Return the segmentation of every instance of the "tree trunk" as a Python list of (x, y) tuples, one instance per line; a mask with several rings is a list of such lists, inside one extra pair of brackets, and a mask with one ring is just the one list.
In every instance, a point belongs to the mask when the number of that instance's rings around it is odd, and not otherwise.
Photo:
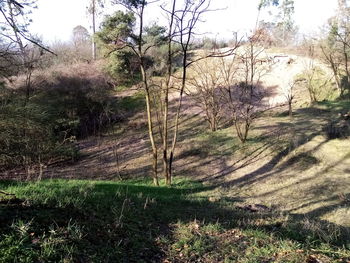
[(168, 55), (167, 61), (168, 65), (167, 70), (167, 77), (164, 98), (164, 107), (163, 130), (163, 161), (164, 175), (167, 185), (171, 185), (171, 170), (173, 155), (171, 150), (169, 158), (168, 160), (168, 121), (169, 99), (169, 92), (171, 80), (172, 72), (173, 54), (172, 52), (173, 30), (175, 15), (176, 0), (173, 0), (172, 5), (172, 9), (170, 18), (170, 22), (168, 34), (168, 52), (167, 57)]
[(92, 56), (93, 60), (96, 60), (96, 42), (94, 38), (96, 31), (96, 0), (92, 0), (92, 28), (93, 32), (92, 43)]
[[(180, 91), (180, 96), (177, 109), (174, 126), (174, 131), (172, 145), (170, 153), (169, 164), (169, 184), (168, 182), (166, 183), (170, 185), (172, 180), (172, 165), (174, 157), (175, 148), (176, 148), (177, 139), (179, 124), (180, 114), (182, 106), (183, 98), (183, 93), (185, 88), (186, 82), (187, 70), (186, 66), (183, 70), (182, 83)], [(187, 54), (184, 54), (183, 60), (185, 64), (187, 61)]]
[(153, 148), (153, 168), (152, 166), (153, 170), (153, 181), (154, 185), (159, 186), (159, 182), (157, 173), (158, 167), (158, 163), (157, 152), (156, 150), (155, 152)]
[(144, 86), (146, 105), (146, 110), (148, 126), (148, 131), (152, 149), (153, 163), (153, 181), (156, 186), (159, 186), (158, 173), (158, 149), (155, 143), (153, 127), (151, 107), (151, 103), (150, 88), (148, 82), (146, 70), (144, 60), (144, 54), (142, 50), (143, 40), (143, 20), (144, 8), (146, 4), (145, 0), (142, 1), (139, 17), (140, 17), (140, 25), (138, 39), (138, 43), (137, 52), (135, 52), (139, 59), (140, 68), (143, 82)]
[(293, 117), (292, 106), (292, 100), (289, 100), (288, 103), (288, 107), (289, 117), (292, 118)]
[(238, 121), (236, 119), (235, 124), (235, 130), (236, 128), (237, 135), (243, 145), (246, 141), (248, 136), (250, 124), (248, 119), (244, 120), (244, 127), (244, 131), (242, 131), (243, 128), (241, 126), (243, 123), (242, 124)]
[(149, 136), (152, 148), (153, 156), (153, 176), (154, 184), (158, 186), (159, 185), (158, 178), (158, 168), (157, 161), (158, 163), (157, 154), (157, 149), (154, 138), (154, 133), (153, 129), (152, 116), (151, 108), (150, 103), (151, 105), (149, 90), (148, 84), (146, 78), (145, 71), (143, 66), (141, 66), (141, 70), (144, 81), (146, 96), (145, 95), (146, 103), (146, 110), (147, 114), (148, 128)]
[(340, 79), (339, 76), (339, 69), (335, 62), (333, 57), (331, 53), (328, 55), (327, 56), (327, 52), (323, 46), (321, 46), (321, 49), (323, 54), (326, 59), (326, 61), (330, 64), (333, 74), (336, 84), (337, 88), (340, 92), (340, 97), (342, 97), (344, 93), (344, 91), (341, 85)]
[(167, 180), (166, 178), (166, 183), (167, 185), (171, 185), (172, 183), (172, 167), (174, 156), (174, 152), (172, 151), (170, 151), (169, 162), (168, 171), (169, 169)]

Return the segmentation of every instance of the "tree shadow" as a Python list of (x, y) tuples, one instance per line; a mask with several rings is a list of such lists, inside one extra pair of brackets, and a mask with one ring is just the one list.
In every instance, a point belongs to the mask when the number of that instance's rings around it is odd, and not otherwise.
[[(287, 132), (291, 132), (290, 141), (283, 149), (278, 151), (270, 160), (258, 168), (251, 172), (232, 180), (227, 180), (222, 183), (222, 186), (226, 187), (247, 185), (267, 178), (281, 172), (291, 164), (287, 163), (281, 166), (275, 171), (275, 167), (291, 152), (307, 143), (322, 132), (328, 120), (329, 116), (325, 116), (319, 113), (323, 110), (311, 108), (309, 109), (303, 109), (297, 110), (294, 118), (293, 123), (279, 122), (273, 125), (261, 126), (255, 129), (264, 130), (271, 130), (259, 136), (259, 139), (265, 143), (253, 152), (243, 157), (243, 160), (252, 160), (248, 158), (255, 153), (259, 155), (270, 149), (278, 149), (282, 145), (278, 137), (282, 134), (281, 131)], [(250, 162), (243, 162), (243, 165), (236, 167), (233, 166), (229, 167), (223, 167), (221, 174), (213, 174), (213, 179), (219, 178), (227, 176), (241, 168), (252, 163)], [(326, 140), (313, 149), (314, 152), (325, 143), (328, 141)], [(321, 124), (317, 123), (322, 120)]]
[[(213, 189), (213, 186), (205, 186), (181, 182), (173, 187), (156, 187), (145, 185), (142, 180), (117, 185), (109, 182), (97, 182), (86, 196), (82, 189), (77, 192), (61, 189), (53, 200), (43, 205), (41, 201), (29, 202), (28, 206), (4, 205), (0, 204), (0, 233), (11, 231), (11, 223), (20, 220), (31, 223), (34, 229), (32, 239), (40, 243), (40, 237), (49, 232), (53, 224), (59, 228), (64, 228), (71, 223), (81, 227), (83, 234), (80, 239), (75, 241), (78, 248), (74, 255), (76, 260), (88, 261), (93, 257), (110, 262), (164, 262), (172, 244), (159, 242), (160, 238), (165, 238), (170, 242), (176, 239), (173, 227), (180, 222), (185, 225), (194, 222), (202, 222), (199, 224), (215, 224), (219, 222), (225, 231), (229, 231), (230, 235), (236, 235), (231, 229), (254, 230), (262, 231), (278, 237), (281, 240), (292, 240), (304, 243), (307, 237), (311, 245), (325, 241), (327, 231), (339, 230), (341, 234), (328, 241), (335, 246), (349, 245), (350, 229), (315, 220), (313, 224), (317, 225), (318, 229), (309, 228), (303, 221), (305, 215), (291, 214), (286, 222), (281, 223), (277, 218), (278, 211), (270, 212), (253, 213), (233, 207), (241, 200), (235, 199), (231, 200), (227, 199), (223, 202), (211, 202), (205, 197), (201, 199), (195, 198), (189, 198), (189, 195), (204, 192)], [(57, 204), (64, 196), (67, 200), (83, 198), (83, 202), (78, 203)], [(53, 183), (42, 187), (40, 191), (55, 190), (62, 185)], [(9, 183), (0, 181), (1, 187), (7, 187)], [(40, 249), (39, 246), (32, 246), (31, 249)], [(30, 193), (27, 194), (30, 201)], [(65, 237), (69, 239), (69, 233)], [(243, 224), (238, 222), (247, 222)]]

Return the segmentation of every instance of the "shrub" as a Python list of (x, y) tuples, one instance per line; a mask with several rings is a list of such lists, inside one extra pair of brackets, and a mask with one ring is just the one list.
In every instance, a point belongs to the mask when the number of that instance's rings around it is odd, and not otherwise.
[(16, 88), (11, 90), (3, 88), (0, 106), (0, 170), (10, 169), (18, 166), (25, 167), (35, 166), (45, 162), (51, 162), (68, 158), (75, 160), (77, 153), (74, 144), (75, 139), (98, 133), (107, 126), (118, 119), (114, 98), (108, 94), (112, 86), (97, 65), (81, 63), (69, 66), (59, 66), (45, 71), (35, 72), (32, 84), (33, 90), (29, 101), (25, 102), (25, 93), (22, 86), (22, 77), (16, 78), (13, 83)]
[(139, 62), (137, 58), (132, 51), (126, 49), (123, 50), (119, 50), (110, 54), (108, 61), (104, 68), (104, 69), (108, 74), (114, 80), (119, 84), (128, 85), (136, 83), (140, 78)]
[(341, 121), (337, 120), (333, 120), (325, 127), (325, 131), (328, 139), (346, 138), (347, 137), (350, 135), (350, 121), (342, 120)]
[(308, 91), (311, 103), (321, 101), (327, 99), (333, 99), (338, 95), (334, 94), (335, 92), (334, 87), (327, 73), (321, 68), (317, 66), (310, 66), (310, 68), (306, 69), (300, 74), (297, 76), (297, 80), (303, 81), (305, 87)]

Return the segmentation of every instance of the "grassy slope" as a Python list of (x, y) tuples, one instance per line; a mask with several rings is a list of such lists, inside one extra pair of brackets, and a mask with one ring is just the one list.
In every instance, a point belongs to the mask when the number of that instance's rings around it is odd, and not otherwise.
[[(258, 119), (252, 130), (247, 145), (241, 145), (235, 136), (232, 126), (213, 133), (204, 131), (205, 125), (195, 125), (204, 121), (198, 116), (186, 122), (182, 130), (177, 169), (177, 174), (204, 178), (208, 186), (178, 180), (173, 188), (155, 188), (143, 181), (110, 182), (78, 181), (46, 181), (39, 183), (0, 183), (0, 189), (14, 193), (22, 200), (0, 201), (0, 262), (158, 262), (162, 261), (179, 262), (197, 261), (202, 262), (319, 262), (346, 262), (350, 261), (349, 246), (349, 204), (343, 200), (349, 200), (349, 139), (327, 140), (322, 129), (341, 112), (350, 109), (349, 102), (324, 102), (310, 107), (295, 109), (295, 116), (292, 121), (283, 114), (266, 115)], [(275, 209), (272, 213), (256, 214), (235, 208), (238, 202), (265, 204)], [(120, 106), (127, 111), (143, 105), (141, 94), (123, 100)], [(219, 171), (214, 173), (210, 164), (221, 159)], [(214, 203), (208, 201), (208, 196), (220, 197)], [(88, 169), (81, 169), (84, 176)], [(140, 165), (132, 159), (135, 166)], [(148, 172), (140, 169), (143, 174)]]
[(343, 237), (327, 239), (328, 233), (332, 234), (333, 228), (320, 228), (316, 231), (303, 225), (294, 224), (291, 218), (273, 212), (253, 213), (235, 208), (236, 202), (225, 200), (210, 202), (199, 194), (210, 188), (178, 178), (172, 188), (163, 186), (155, 189), (148, 181), (127, 181), (123, 183), (107, 181), (73, 181), (57, 180), (28, 183), (0, 182), (0, 189), (16, 194), (17, 199), (3, 197), (0, 206), (0, 262), (321, 262), (346, 262), (350, 259), (349, 244)]
[[(270, 114), (258, 119), (255, 123), (250, 135), (250, 139), (246, 145), (240, 145), (230, 127), (214, 133), (203, 133), (192, 141), (193, 149), (203, 149), (192, 154), (213, 159), (218, 155), (223, 161), (219, 172), (214, 175), (206, 176), (204, 180), (221, 187), (214, 191), (203, 193), (221, 197), (231, 197), (246, 203), (259, 203), (308, 218), (320, 218), (336, 224), (348, 227), (350, 226), (350, 214), (349, 199), (350, 175), (349, 171), (350, 161), (350, 142), (349, 138), (337, 139), (328, 139), (324, 130), (328, 123), (339, 118), (337, 113), (346, 111), (350, 109), (350, 102), (323, 102), (307, 108), (300, 108), (295, 110), (294, 118), (290, 119), (283, 114)], [(202, 147), (207, 144), (211, 147)]]

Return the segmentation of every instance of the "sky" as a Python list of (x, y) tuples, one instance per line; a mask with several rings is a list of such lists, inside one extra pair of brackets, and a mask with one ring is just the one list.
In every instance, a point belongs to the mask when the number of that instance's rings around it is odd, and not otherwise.
[[(66, 41), (70, 40), (72, 35), (72, 30), (75, 26), (80, 25), (85, 26), (91, 33), (91, 20), (87, 13), (86, 8), (89, 0), (38, 0), (37, 4), (38, 8), (33, 13), (33, 23), (31, 26), (31, 31), (42, 38), (45, 42)], [(257, 8), (259, 0), (212, 0), (212, 9), (220, 9), (218, 11), (207, 13), (205, 17), (205, 21), (200, 27), (201, 33), (210, 33), (210, 36), (219, 39), (229, 39), (235, 31), (243, 33), (252, 29), (255, 25), (257, 13)], [(295, 0), (295, 11), (294, 18), (300, 32), (307, 35), (317, 32), (322, 25), (326, 23), (327, 19), (334, 14), (337, 4), (337, 0)], [(148, 10), (147, 16), (149, 17), (148, 22), (163, 22), (164, 18), (156, 5)], [(110, 14), (116, 10), (116, 7), (107, 7), (105, 12)], [(268, 15), (266, 11), (261, 17), (266, 19)]]

